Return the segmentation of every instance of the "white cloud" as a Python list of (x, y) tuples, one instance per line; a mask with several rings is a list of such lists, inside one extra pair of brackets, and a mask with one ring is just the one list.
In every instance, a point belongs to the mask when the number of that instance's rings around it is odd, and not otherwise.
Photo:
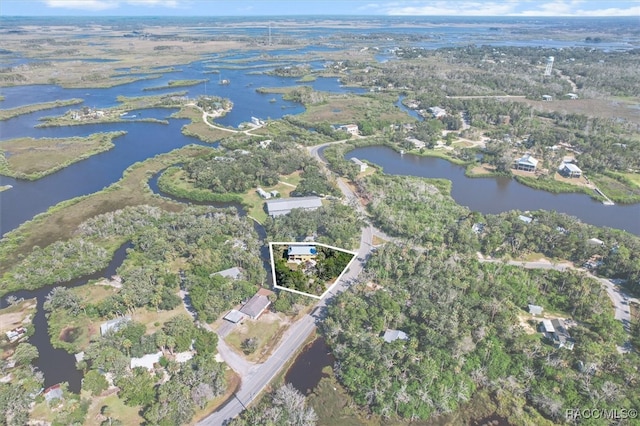
[(118, 6), (118, 2), (113, 1), (101, 0), (46, 0), (45, 3), (48, 7), (56, 8), (79, 9), (84, 10), (98, 11), (110, 9), (114, 8)]
[(484, 1), (436, 1), (410, 1), (390, 2), (382, 7), (387, 15), (432, 16), (557, 16), (640, 16), (640, 6), (637, 6), (637, 2), (617, 2), (630, 6), (626, 7), (614, 6), (607, 1), (561, 0), (532, 1), (526, 0)]
[(179, 6), (180, 2), (177, 0), (44, 0), (44, 2), (48, 7), (55, 8), (62, 8), (84, 10), (95, 11), (99, 11), (117, 8), (121, 6), (145, 6), (154, 7), (154, 6), (175, 8)]

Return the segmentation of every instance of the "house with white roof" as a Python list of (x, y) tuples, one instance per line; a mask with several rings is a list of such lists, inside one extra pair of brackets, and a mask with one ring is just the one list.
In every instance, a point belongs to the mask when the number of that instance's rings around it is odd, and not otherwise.
[(580, 168), (576, 165), (572, 163), (568, 163), (566, 162), (561, 165), (559, 169), (559, 173), (566, 177), (573, 178), (579, 178), (582, 174), (582, 172)]
[(516, 159), (515, 167), (517, 170), (521, 170), (527, 172), (535, 172), (538, 162), (538, 160), (533, 157), (529, 154), (527, 154), (517, 160)]
[(400, 330), (397, 330), (387, 329), (384, 334), (383, 338), (385, 342), (390, 343), (396, 340), (407, 340), (409, 339), (408, 335), (404, 332)]

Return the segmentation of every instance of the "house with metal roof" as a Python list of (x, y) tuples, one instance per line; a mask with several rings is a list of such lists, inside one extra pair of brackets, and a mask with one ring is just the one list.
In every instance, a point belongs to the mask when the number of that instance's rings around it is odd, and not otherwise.
[(274, 217), (288, 214), (294, 209), (314, 210), (322, 206), (321, 198), (313, 196), (307, 197), (300, 197), (282, 198), (274, 200), (270, 200), (266, 202), (267, 206), (267, 211), (270, 216)]
[(235, 309), (233, 309), (222, 318), (232, 323), (236, 324), (240, 322), (244, 317), (244, 315), (239, 311)]
[(47, 403), (51, 403), (54, 400), (63, 398), (63, 391), (60, 384), (56, 384), (44, 390), (43, 395)]
[(267, 296), (258, 293), (251, 298), (240, 310), (241, 313), (247, 316), (252, 319), (257, 319), (268, 307), (271, 303)]
[(237, 267), (233, 267), (228, 269), (217, 272), (214, 273), (209, 276), (211, 277), (217, 275), (227, 278), (231, 278), (235, 280), (239, 279), (241, 276), (241, 270)]
[(154, 364), (158, 364), (163, 353), (160, 351), (152, 354), (147, 354), (139, 358), (131, 358), (130, 363), (130, 368), (132, 369), (137, 367), (141, 367), (145, 368), (150, 371), (154, 371)]
[(521, 170), (527, 172), (535, 172), (538, 162), (538, 160), (533, 157), (529, 154), (527, 154), (517, 160), (516, 159), (515, 167), (517, 170)]
[(290, 245), (287, 251), (287, 257), (289, 262), (305, 262), (315, 258), (317, 255), (317, 248), (313, 245)]
[(535, 316), (536, 315), (541, 315), (543, 311), (543, 307), (536, 305), (528, 304), (529, 313)]
[(104, 335), (109, 332), (115, 332), (124, 326), (127, 322), (131, 321), (131, 317), (127, 316), (123, 316), (125, 317), (120, 317), (113, 319), (101, 324), (100, 329), (101, 335), (105, 336)]
[(573, 178), (579, 178), (582, 174), (582, 172), (580, 168), (576, 165), (572, 163), (564, 163), (560, 166), (559, 171), (559, 173), (566, 177)]
[(408, 335), (404, 332), (400, 330), (397, 330), (387, 329), (384, 334), (383, 338), (385, 342), (390, 343), (396, 340), (407, 340), (409, 339)]

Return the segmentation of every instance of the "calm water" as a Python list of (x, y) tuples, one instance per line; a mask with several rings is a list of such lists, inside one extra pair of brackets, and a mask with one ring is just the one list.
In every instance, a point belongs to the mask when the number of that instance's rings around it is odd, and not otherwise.
[(0, 308), (7, 307), (6, 299), (10, 296), (27, 299), (37, 298), (37, 310), (31, 325), (34, 329), (34, 333), (27, 341), (37, 347), (39, 352), (39, 357), (33, 365), (43, 372), (45, 379), (44, 388), (66, 381), (69, 383), (69, 390), (76, 393), (80, 392), (82, 376), (82, 371), (75, 369), (75, 356), (62, 349), (57, 349), (52, 346), (48, 332), (46, 313), (43, 307), (46, 297), (54, 287), (62, 286), (71, 288), (86, 284), (90, 280), (113, 276), (126, 257), (126, 250), (132, 246), (128, 243), (120, 247), (115, 253), (110, 263), (104, 270), (64, 283), (59, 283), (34, 290), (22, 290), (7, 294), (0, 301)]
[(331, 353), (330, 349), (323, 338), (318, 338), (306, 346), (298, 356), (285, 375), (285, 382), (290, 383), (299, 391), (306, 395), (310, 394), (322, 378), (326, 376), (322, 371), (323, 368), (328, 366), (333, 367), (335, 359)]
[(607, 206), (582, 194), (555, 194), (527, 187), (510, 178), (469, 178), (464, 175), (465, 169), (442, 159), (405, 154), (401, 155), (390, 148), (382, 146), (358, 148), (345, 154), (345, 158), (355, 157), (366, 160), (383, 167), (384, 172), (389, 174), (415, 176), (431, 178), (446, 178), (453, 182), (451, 195), (457, 203), (468, 207), (472, 210), (492, 214), (513, 210), (553, 210), (577, 217), (584, 222), (599, 226), (605, 226), (622, 229), (640, 236), (640, 204)]

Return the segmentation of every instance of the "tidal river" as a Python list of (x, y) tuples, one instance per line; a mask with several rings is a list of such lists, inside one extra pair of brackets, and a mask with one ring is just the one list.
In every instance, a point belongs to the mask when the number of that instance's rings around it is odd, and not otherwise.
[(466, 178), (464, 167), (453, 164), (443, 159), (406, 154), (402, 155), (390, 148), (382, 146), (372, 146), (359, 148), (346, 153), (345, 158), (357, 157), (383, 167), (384, 172), (389, 174), (448, 179), (452, 181), (452, 196), (457, 203), (486, 214), (494, 214), (512, 210), (526, 211), (539, 209), (562, 212), (578, 218), (584, 222), (594, 225), (622, 229), (640, 236), (640, 204), (607, 206), (583, 194), (556, 194), (527, 187), (510, 178), (503, 177), (493, 178)]

